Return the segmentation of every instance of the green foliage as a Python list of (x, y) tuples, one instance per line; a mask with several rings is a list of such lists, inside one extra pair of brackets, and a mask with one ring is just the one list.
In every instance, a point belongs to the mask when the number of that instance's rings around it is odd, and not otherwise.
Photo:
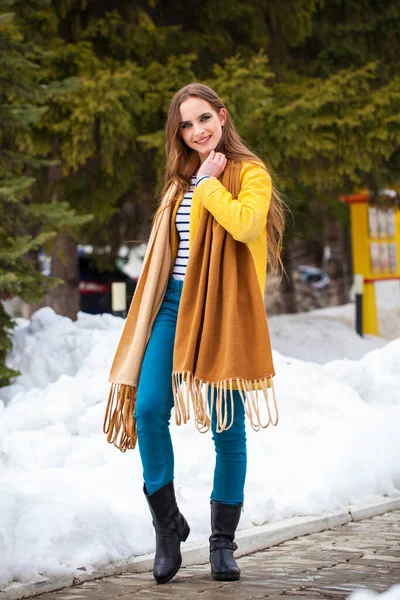
[(11, 337), (14, 325), (0, 302), (0, 331), (5, 333), (0, 336), (0, 387), (7, 385), (10, 381), (11, 378), (17, 376), (19, 373), (5, 365), (6, 358), (8, 353), (12, 347)]
[[(46, 291), (61, 282), (55, 278), (48, 278), (38, 272), (35, 258), (37, 251), (55, 237), (56, 231), (63, 227), (75, 227), (87, 221), (87, 217), (76, 215), (66, 202), (45, 204), (32, 198), (36, 174), (45, 162), (41, 157), (34, 158), (23, 150), (28, 147), (32, 129), (46, 113), (47, 107), (43, 105), (47, 96), (38, 84), (39, 78), (36, 51), (33, 45), (26, 44), (14, 14), (0, 15), (0, 48), (7, 48), (7, 52), (1, 53), (0, 76), (5, 83), (0, 99), (0, 208), (2, 217), (0, 223), (0, 300), (16, 296), (28, 302), (40, 301)], [(7, 353), (11, 348), (12, 321), (0, 303), (0, 386), (7, 384), (16, 373), (5, 365)], [(34, 3), (31, 8), (37, 7), (41, 3)]]
[(112, 9), (105, 3), (92, 0), (37, 0), (29, 12), (21, 7), (19, 15), (26, 36), (35, 45), (40, 45), (43, 54), (39, 79), (47, 96), (43, 115), (32, 116), (36, 136), (28, 148), (31, 158), (46, 153), (62, 162), (63, 174), (56, 188), (80, 214), (95, 211), (97, 220), (86, 227), (87, 238), (104, 236), (104, 228), (111, 218), (115, 223), (122, 203), (147, 204), (149, 215), (153, 207), (141, 190), (159, 190), (162, 177), (165, 112), (172, 95), (180, 86), (194, 80), (205, 81), (216, 88), (227, 103), (242, 136), (272, 167), (278, 186), (295, 197), (301, 189), (308, 188), (311, 195), (332, 193), (357, 185), (393, 180), (398, 148), (398, 90), (397, 57), (399, 53), (400, 9), (394, 2), (335, 0), (329, 3), (319, 0), (253, 0), (249, 3), (227, 0), (217, 3), (207, 0), (196, 5), (179, 0), (128, 2), (114, 1)]
[(313, 34), (313, 19), (319, 7), (323, 7), (325, 3), (324, 0), (284, 0), (279, 2), (278, 1), (265, 3), (266, 18), (270, 24), (271, 31), (285, 41), (288, 46), (295, 49), (298, 47)]
[(274, 90), (274, 101), (272, 105), (257, 112), (257, 120), (260, 130), (260, 145), (266, 153), (269, 149), (273, 164), (282, 165), (282, 169), (290, 178), (290, 184), (292, 188), (299, 183), (315, 187), (317, 191), (329, 189), (335, 190), (352, 185), (362, 185), (366, 177), (375, 167), (383, 171), (389, 158), (399, 148), (400, 138), (399, 122), (400, 112), (400, 77), (395, 78), (385, 86), (379, 86), (377, 79), (378, 63), (370, 63), (360, 68), (344, 69), (325, 79), (323, 86), (319, 79), (303, 79), (298, 83), (287, 83), (277, 84)]
[(266, 106), (270, 106), (272, 101), (272, 84), (275, 76), (270, 67), (268, 59), (262, 51), (247, 61), (240, 55), (226, 59), (222, 65), (215, 65), (213, 71), (213, 77), (205, 82), (216, 90), (227, 105), (243, 137), (253, 144), (257, 144), (258, 133), (253, 124), (255, 114)]

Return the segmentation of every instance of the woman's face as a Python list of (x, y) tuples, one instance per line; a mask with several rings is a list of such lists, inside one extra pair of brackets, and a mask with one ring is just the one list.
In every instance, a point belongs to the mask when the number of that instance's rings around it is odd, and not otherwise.
[(216, 149), (222, 135), (222, 128), (225, 123), (226, 117), (226, 110), (221, 108), (219, 114), (215, 111), (207, 101), (201, 98), (195, 97), (190, 97), (181, 103), (180, 108), (180, 132), (183, 139), (187, 146), (198, 152), (201, 162), (205, 160), (211, 151)]

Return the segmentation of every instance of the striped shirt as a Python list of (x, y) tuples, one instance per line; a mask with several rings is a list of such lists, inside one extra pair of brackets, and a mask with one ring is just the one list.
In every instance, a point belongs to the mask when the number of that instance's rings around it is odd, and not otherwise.
[(177, 256), (172, 274), (172, 279), (184, 280), (189, 256), (189, 239), (190, 217), (190, 212), (192, 201), (193, 193), (195, 186), (200, 184), (208, 176), (201, 177), (198, 182), (196, 176), (191, 176), (191, 184), (187, 193), (185, 194), (176, 214), (176, 226), (179, 236), (179, 246)]

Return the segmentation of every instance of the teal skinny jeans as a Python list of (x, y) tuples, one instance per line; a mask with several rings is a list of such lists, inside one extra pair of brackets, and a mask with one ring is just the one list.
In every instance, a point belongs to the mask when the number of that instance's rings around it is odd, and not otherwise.
[[(177, 318), (183, 282), (178, 280), (170, 279), (164, 299), (156, 318), (144, 357), (137, 394), (135, 418), (137, 422), (138, 443), (143, 469), (143, 475), (147, 493), (153, 494), (174, 479), (174, 453), (169, 428), (171, 413), (174, 404), (172, 388), (172, 374), (173, 352)], [(212, 436), (216, 453), (213, 487), (210, 499), (234, 505), (243, 503), (247, 461), (245, 423), (245, 415), (242, 401), (239, 393), (234, 391), (234, 422), (228, 430), (216, 433), (216, 416), (212, 414)], [(231, 417), (228, 413), (228, 424)]]

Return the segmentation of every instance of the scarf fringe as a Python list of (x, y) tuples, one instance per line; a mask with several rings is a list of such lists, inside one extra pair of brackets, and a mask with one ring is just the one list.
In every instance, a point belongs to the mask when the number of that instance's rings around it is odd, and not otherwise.
[(117, 447), (121, 452), (125, 452), (126, 450), (135, 448), (137, 440), (137, 435), (136, 420), (134, 416), (136, 404), (136, 398), (137, 388), (129, 385), (112, 383), (104, 419), (103, 431), (107, 436), (107, 441)]
[[(263, 379), (253, 380), (248, 380), (237, 378), (232, 378), (216, 383), (207, 382), (196, 377), (189, 371), (173, 372), (172, 382), (175, 410), (176, 425), (186, 424), (190, 417), (190, 412), (192, 407), (196, 427), (202, 433), (208, 432), (211, 425), (211, 417), (214, 413), (214, 404), (216, 417), (216, 433), (228, 430), (233, 424), (234, 420), (234, 406), (233, 385), (235, 384), (239, 393), (247, 416), (253, 429), (257, 431), (267, 428), (269, 425), (276, 426), (279, 420), (279, 416), (272, 376)], [(265, 401), (268, 418), (266, 422), (262, 423), (261, 410), (258, 398), (261, 393)], [(268, 391), (269, 386), (272, 391), (272, 411), (270, 404), (270, 395)], [(230, 419), (228, 424), (229, 407), (230, 405)], [(210, 404), (208, 400), (210, 392), (211, 396)]]

